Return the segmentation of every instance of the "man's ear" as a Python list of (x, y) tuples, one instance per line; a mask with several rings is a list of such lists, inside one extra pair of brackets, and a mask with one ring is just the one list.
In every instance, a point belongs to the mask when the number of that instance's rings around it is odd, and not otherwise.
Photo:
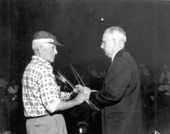
[(39, 45), (38, 50), (40, 52), (41, 52), (46, 48), (42, 45), (43, 44)]
[(41, 45), (39, 45), (36, 51), (36, 53), (39, 57), (40, 56), (43, 49), (43, 46)]
[(118, 41), (114, 38), (112, 38), (113, 43), (116, 43)]

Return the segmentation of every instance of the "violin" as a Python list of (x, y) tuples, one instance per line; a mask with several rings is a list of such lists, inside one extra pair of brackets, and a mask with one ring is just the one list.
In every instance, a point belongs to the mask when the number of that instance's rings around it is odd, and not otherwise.
[(69, 87), (71, 86), (67, 83), (61, 80), (57, 74), (56, 77), (56, 81), (57, 83), (60, 87), (61, 91), (66, 92), (72, 92), (72, 87)]
[[(57, 79), (61, 81), (63, 83), (68, 85), (72, 88), (73, 92), (72, 90), (73, 94), (74, 97), (74, 93), (78, 93), (79, 92), (71, 82), (59, 71), (57, 71), (57, 75), (58, 73), (57, 78)], [(91, 108), (96, 110), (99, 111), (99, 107), (98, 109), (90, 100), (86, 100), (86, 103), (89, 104), (89, 105)], [(75, 74), (77, 74), (77, 72), (74, 72), (74, 75), (76, 75), (75, 77), (77, 77), (76, 79), (78, 80), (79, 79), (77, 78), (82, 79), (78, 77), (80, 76)], [(77, 82), (80, 83), (81, 82), (83, 86), (85, 86), (84, 82), (82, 80)], [(76, 71), (75, 69), (74, 71)]]

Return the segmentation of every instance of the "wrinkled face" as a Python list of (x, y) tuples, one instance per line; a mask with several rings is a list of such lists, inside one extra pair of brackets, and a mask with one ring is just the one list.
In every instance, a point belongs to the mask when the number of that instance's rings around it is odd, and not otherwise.
[(111, 36), (110, 34), (106, 33), (103, 34), (103, 35), (101, 47), (104, 51), (106, 56), (109, 56), (107, 57), (112, 58), (112, 56), (115, 50), (115, 45), (116, 45), (115, 41)]
[(41, 46), (39, 50), (40, 52), (40, 56), (44, 59), (48, 61), (50, 63), (54, 62), (55, 55), (58, 53), (56, 49), (56, 46), (50, 43), (45, 43), (42, 45)]

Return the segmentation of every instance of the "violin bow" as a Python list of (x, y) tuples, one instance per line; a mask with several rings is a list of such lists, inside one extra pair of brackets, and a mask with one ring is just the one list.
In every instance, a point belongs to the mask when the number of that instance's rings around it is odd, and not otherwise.
[(79, 85), (80, 84), (84, 86), (86, 86), (82, 79), (81, 78), (77, 71), (69, 61), (69, 64), (76, 79)]
[[(76, 79), (78, 83), (78, 84), (82, 85), (81, 84), (84, 86), (86, 86), (84, 82), (82, 80), (80, 76), (76, 70), (70, 62), (69, 63), (69, 64)], [(94, 109), (98, 111), (99, 111), (99, 107), (98, 109), (90, 100), (86, 100), (87, 103)]]

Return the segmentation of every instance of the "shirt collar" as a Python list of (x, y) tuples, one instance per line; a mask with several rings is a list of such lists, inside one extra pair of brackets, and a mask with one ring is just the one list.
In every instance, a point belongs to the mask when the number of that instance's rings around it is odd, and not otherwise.
[(113, 53), (111, 60), (111, 62), (114, 60), (115, 56), (121, 49), (119, 49)]
[(44, 59), (36, 55), (33, 55), (32, 58), (34, 60), (45, 63), (46, 64), (50, 65), (50, 63)]

